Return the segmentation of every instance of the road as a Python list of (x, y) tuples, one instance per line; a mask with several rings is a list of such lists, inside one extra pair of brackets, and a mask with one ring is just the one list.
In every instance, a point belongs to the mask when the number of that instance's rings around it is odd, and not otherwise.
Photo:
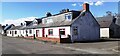
[(117, 47), (118, 47), (118, 41), (111, 41), (99, 42), (79, 43), (67, 43), (61, 44), (57, 43), (59, 44), (49, 42), (49, 43), (37, 40), (33, 40), (21, 38), (15, 38), (3, 36), (0, 37), (1, 39), (2, 37), (2, 54), (117, 54), (118, 52), (119, 51), (113, 49)]

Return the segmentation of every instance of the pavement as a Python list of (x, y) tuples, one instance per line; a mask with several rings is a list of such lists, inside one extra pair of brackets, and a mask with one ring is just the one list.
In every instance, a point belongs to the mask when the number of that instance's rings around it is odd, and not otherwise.
[(38, 40), (28, 39), (20, 38), (16, 38), (4, 36), (1, 37), (0, 35), (0, 38), (2, 38), (2, 54), (118, 54), (119, 52), (119, 50), (117, 48), (119, 47), (118, 42), (119, 44), (119, 39), (115, 40), (117, 39), (112, 40), (108, 40), (96, 42), (85, 42), (69, 43), (58, 43), (46, 42)]

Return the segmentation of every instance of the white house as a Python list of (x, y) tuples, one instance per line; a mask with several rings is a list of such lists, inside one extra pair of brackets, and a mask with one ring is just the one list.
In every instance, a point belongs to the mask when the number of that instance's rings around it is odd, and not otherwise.
[(7, 36), (9, 29), (10, 29), (16, 25), (12, 24), (9, 24), (11, 25), (6, 25), (3, 30), (4, 30), (4, 31), (3, 35)]
[(38, 25), (38, 24), (42, 22), (42, 19), (35, 19), (32, 21), (24, 21), (26, 22), (22, 24), (26, 24), (22, 27), (18, 29), (21, 31), (21, 35), (24, 37), (29, 38), (33, 38), (34, 36), (34, 34), (36, 38), (37, 36), (35, 34), (35, 32), (36, 34), (35, 29)]
[(18, 37), (22, 36), (21, 35), (21, 33), (19, 29), (21, 26), (15, 26), (7, 30), (7, 36)]

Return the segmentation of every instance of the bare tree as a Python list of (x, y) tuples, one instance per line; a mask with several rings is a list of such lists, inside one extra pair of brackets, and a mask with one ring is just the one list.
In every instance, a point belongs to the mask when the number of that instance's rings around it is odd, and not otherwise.
[(107, 11), (106, 14), (112, 16), (113, 15), (111, 11)]

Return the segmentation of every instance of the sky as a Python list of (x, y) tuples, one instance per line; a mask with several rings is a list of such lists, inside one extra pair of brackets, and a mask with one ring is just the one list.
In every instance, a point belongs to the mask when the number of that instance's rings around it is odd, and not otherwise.
[(45, 17), (46, 12), (52, 12), (50, 13), (55, 14), (59, 13), (59, 11), (63, 9), (67, 9), (67, 8), (71, 10), (82, 10), (82, 4), (85, 3), (89, 3), (90, 5), (90, 10), (95, 17), (97, 17), (105, 15), (106, 11), (110, 11), (114, 13), (118, 13), (118, 3), (116, 2), (106, 2), (102, 1), (92, 2), (88, 2), (84, 1), (86, 2), (2, 2), (2, 6), (0, 6), (0, 9), (3, 9), (1, 10), (0, 11), (2, 11), (2, 15), (0, 14), (1, 15), (0, 18), (0, 24), (4, 24), (2, 25), (8, 24), (12, 24), (19, 25), (20, 23), (25, 21), (26, 20), (33, 20), (34, 18), (38, 18)]

